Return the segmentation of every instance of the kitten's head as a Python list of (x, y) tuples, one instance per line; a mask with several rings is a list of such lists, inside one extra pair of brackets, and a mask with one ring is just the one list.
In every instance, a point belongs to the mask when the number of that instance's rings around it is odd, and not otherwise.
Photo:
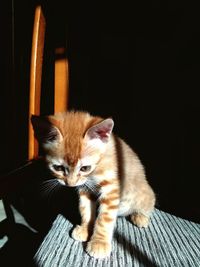
[(47, 164), (54, 175), (61, 183), (70, 186), (74, 186), (83, 185), (92, 174), (101, 158), (102, 155), (105, 150), (111, 134), (114, 124), (113, 120), (109, 118), (104, 120), (98, 117), (94, 117), (84, 112), (67, 112), (45, 117), (33, 116), (31, 119), (35, 134), (36, 137), (42, 146), (45, 152)]

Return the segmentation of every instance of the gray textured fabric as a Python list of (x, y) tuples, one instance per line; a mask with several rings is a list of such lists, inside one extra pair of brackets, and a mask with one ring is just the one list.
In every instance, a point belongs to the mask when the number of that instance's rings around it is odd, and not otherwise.
[(187, 267), (193, 266), (200, 267), (200, 225), (174, 216), (156, 209), (152, 216), (149, 227), (140, 229), (133, 225), (125, 218), (118, 218), (113, 240), (113, 249), (110, 257), (102, 260), (90, 257), (84, 250), (84, 244), (73, 240), (70, 236), (70, 232), (73, 227), (73, 225), (61, 215), (58, 215), (53, 224), (51, 229), (40, 246), (34, 258), (38, 267), (79, 267), (83, 266), (92, 267), (120, 267), (124, 266), (131, 267), (141, 266), (148, 267), (146, 266)]

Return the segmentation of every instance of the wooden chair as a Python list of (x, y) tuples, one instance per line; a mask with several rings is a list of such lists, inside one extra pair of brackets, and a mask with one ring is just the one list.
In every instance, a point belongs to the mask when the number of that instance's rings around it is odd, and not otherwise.
[[(46, 27), (46, 20), (41, 6), (37, 6), (35, 10), (35, 15), (34, 20), (32, 42), (31, 62), (30, 73), (30, 80), (29, 103), (29, 121), (27, 126), (29, 130), (28, 141), (28, 148), (27, 146), (28, 155), (27, 162), (18, 168), (5, 175), (1, 177), (0, 193), (0, 197), (3, 201), (7, 217), (4, 224), (8, 219), (11, 224), (14, 222), (14, 217), (10, 208), (8, 199), (10, 195), (18, 190), (23, 183), (25, 179), (32, 179), (35, 175), (37, 171), (40, 166), (40, 161), (36, 159), (38, 159), (39, 153), (38, 144), (34, 138), (34, 134), (30, 120), (31, 115), (39, 115), (40, 113), (41, 94), (42, 74), (42, 70), (44, 50), (45, 37)], [(68, 62), (66, 56), (66, 52), (64, 47), (55, 47), (54, 78), (54, 112), (59, 112), (63, 111), (67, 109), (68, 87)]]
[[(32, 49), (31, 63), (30, 78), (30, 95), (29, 104), (30, 102), (29, 111), (29, 118), (32, 115), (39, 115), (40, 113), (41, 84), (42, 75), (42, 71), (43, 53), (44, 48), (45, 32), (46, 25), (45, 18), (41, 6), (37, 6), (35, 12), (35, 17), (33, 34)], [(54, 112), (59, 112), (63, 111), (67, 109), (68, 83), (68, 62), (65, 56), (65, 47), (56, 47), (55, 50), (55, 55), (57, 56), (55, 62), (55, 69), (54, 100)], [(28, 153), (29, 160), (35, 159), (38, 155), (38, 144), (34, 137), (34, 134), (32, 126), (29, 119), (29, 142)]]

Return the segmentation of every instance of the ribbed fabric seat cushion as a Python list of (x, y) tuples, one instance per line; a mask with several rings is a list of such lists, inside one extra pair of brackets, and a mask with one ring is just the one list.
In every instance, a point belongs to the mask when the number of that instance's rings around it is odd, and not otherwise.
[(139, 228), (135, 226), (125, 218), (118, 218), (113, 239), (113, 245), (112, 252), (110, 257), (102, 260), (90, 257), (84, 250), (85, 244), (72, 239), (70, 233), (73, 226), (64, 216), (58, 215), (53, 224), (52, 227), (44, 239), (37, 252), (34, 258), (37, 266), (42, 267), (78, 267), (82, 266), (93, 267), (120, 267), (125, 266), (130, 267), (135, 266), (175, 267), (200, 267), (200, 225), (174, 216), (156, 209), (153, 214), (148, 228)]

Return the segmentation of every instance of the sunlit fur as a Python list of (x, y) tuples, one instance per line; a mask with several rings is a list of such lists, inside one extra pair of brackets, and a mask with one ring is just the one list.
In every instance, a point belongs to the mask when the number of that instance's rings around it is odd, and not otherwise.
[[(113, 120), (109, 119), (105, 120), (99, 117), (95, 117), (85, 112), (76, 112), (73, 111), (49, 116), (46, 118), (50, 124), (49, 132), (54, 134), (53, 138), (49, 139), (42, 138), (43, 146), (46, 153), (46, 160), (51, 170), (61, 183), (71, 186), (75, 186), (79, 187), (80, 203), (79, 207), (82, 220), (81, 225), (76, 226), (71, 234), (73, 238), (80, 241), (85, 241), (89, 240), (86, 250), (91, 256), (98, 258), (103, 258), (109, 256), (111, 251), (111, 242), (114, 228), (117, 216), (125, 216), (130, 215), (131, 222), (140, 227), (146, 227), (149, 222), (149, 217), (154, 208), (155, 200), (154, 193), (146, 179), (144, 169), (139, 159), (132, 149), (121, 139), (112, 133)], [(41, 127), (40, 122), (40, 118), (35, 118), (33, 125), (38, 138), (38, 128)], [(94, 193), (98, 196), (99, 210), (95, 219), (96, 211)], [(88, 170), (81, 171), (83, 166), (89, 166)], [(62, 166), (61, 170), (57, 170), (58, 166)]]

